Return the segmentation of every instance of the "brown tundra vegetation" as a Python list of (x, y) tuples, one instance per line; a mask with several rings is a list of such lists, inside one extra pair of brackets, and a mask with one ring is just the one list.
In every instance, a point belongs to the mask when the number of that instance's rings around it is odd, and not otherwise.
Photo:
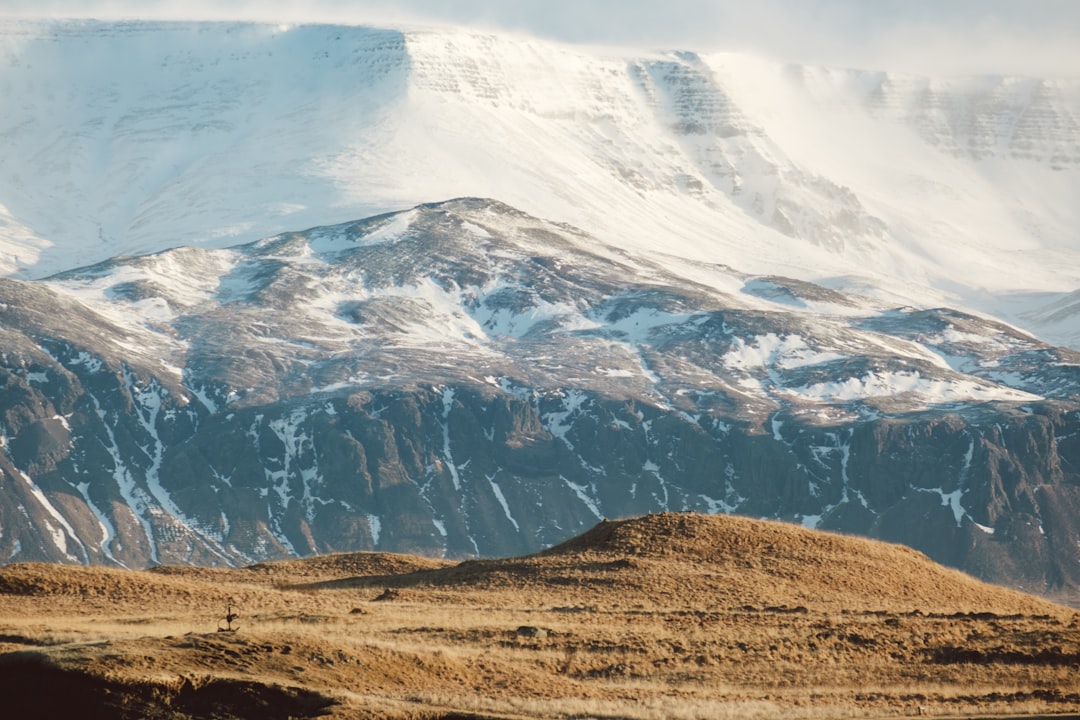
[(306, 717), (423, 719), (628, 718), (632, 719), (970, 717), (1080, 714), (1080, 614), (1066, 606), (975, 580), (903, 547), (736, 517), (665, 514), (603, 523), (577, 538), (536, 555), (498, 560), (446, 561), (377, 553), (344, 554), (226, 569), (162, 566), (143, 571), (22, 563), (0, 568), (0, 694), (5, 717), (179, 720), (193, 718), (281, 720)]

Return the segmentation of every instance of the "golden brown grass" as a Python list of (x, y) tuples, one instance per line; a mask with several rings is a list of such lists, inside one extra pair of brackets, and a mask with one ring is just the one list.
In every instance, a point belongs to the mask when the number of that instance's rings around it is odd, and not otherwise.
[[(336, 717), (445, 718), (819, 718), (1080, 712), (1080, 616), (1064, 606), (973, 580), (905, 548), (740, 518), (665, 514), (601, 524), (579, 538), (533, 557), (455, 563), (373, 553), (339, 555), (236, 569), (164, 568), (141, 572), (45, 565), (15, 565), (0, 569), (0, 657), (0, 677), (17, 677), (21, 667), (45, 667), (111, 684), (108, 695), (82, 701), (111, 703), (108, 717), (194, 718), (209, 703), (220, 717), (328, 713)], [(229, 597), (240, 606), (239, 633), (215, 632)], [(259, 691), (285, 693), (260, 707)]]

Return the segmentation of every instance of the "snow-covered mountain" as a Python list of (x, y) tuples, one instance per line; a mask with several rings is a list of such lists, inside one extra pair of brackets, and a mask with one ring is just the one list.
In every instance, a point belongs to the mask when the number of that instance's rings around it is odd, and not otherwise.
[(898, 308), (791, 278), (747, 275), (722, 265), (698, 266), (696, 283), (647, 258), (614, 251), (579, 229), (542, 221), (493, 200), (463, 199), (221, 249), (183, 248), (107, 262), (40, 281), (0, 280), (0, 409), (0, 557), (142, 565), (153, 562), (237, 563), (296, 554), (365, 548), (460, 556), (539, 550), (605, 517), (668, 510), (743, 513), (907, 542), (939, 559), (993, 579), (1043, 589), (1080, 585), (1080, 443), (1080, 353), (1055, 348), (1005, 326), (954, 310)]
[(598, 53), (531, 40), (448, 30), (399, 31), (353, 27), (228, 24), (37, 22), (0, 21), (0, 270), (17, 277), (39, 277), (114, 257), (185, 245), (221, 248), (293, 229), (332, 224), (463, 195), (496, 198), (531, 215), (581, 226), (603, 243), (634, 253), (729, 265), (747, 273), (784, 275), (874, 296), (893, 305), (948, 306), (998, 317), (1053, 343), (1080, 347), (1075, 294), (1080, 288), (1080, 80), (1001, 77), (929, 78), (868, 71), (791, 66), (738, 54)]
[(1080, 82), (1015, 78), (929, 78), (787, 66), (741, 55), (599, 54), (520, 38), (355, 27), (5, 21), (0, 32), (0, 244), (8, 276), (0, 286), (0, 561), (31, 559), (140, 565), (156, 562), (233, 563), (334, 550), (381, 549), (461, 556), (514, 554), (551, 545), (606, 517), (672, 509), (741, 513), (893, 539), (987, 578), (1037, 589), (1080, 587), (1080, 353), (1080, 216)]

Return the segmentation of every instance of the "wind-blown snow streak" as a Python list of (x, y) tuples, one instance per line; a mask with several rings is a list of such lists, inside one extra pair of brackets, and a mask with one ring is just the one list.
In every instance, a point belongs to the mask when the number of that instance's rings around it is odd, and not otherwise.
[(124, 501), (142, 527), (147, 541), (152, 562), (160, 563), (156, 538), (149, 516), (154, 501), (136, 482), (125, 462), (121, 451), (117, 444), (114, 430), (108, 420), (108, 416), (97, 397), (88, 393), (95, 407), (96, 412), (101, 420), (108, 442), (104, 447), (113, 460), (113, 478)]
[[(60, 527), (49, 527), (51, 537), (57, 549), (73, 562), (89, 563), (89, 556), (86, 548), (69, 522), (35, 482), (27, 475), (19, 470), (19, 475), (26, 484), (31, 494), (50, 518), (57, 523)], [(75, 545), (80, 555), (73, 554), (69, 547), (69, 541)]]
[(454, 389), (446, 388), (443, 393), (443, 421), (442, 425), (443, 437), (443, 456), (446, 462), (446, 466), (450, 474), (455, 491), (461, 491), (461, 479), (451, 451), (450, 430), (450, 414), (453, 408), (454, 396)]
[(565, 485), (573, 491), (573, 492), (591, 513), (598, 519), (605, 519), (600, 510), (599, 504), (596, 499), (588, 494), (589, 488), (578, 484), (574, 483), (565, 477), (561, 477)]
[(126, 567), (125, 563), (116, 558), (113, 552), (112, 544), (117, 537), (116, 529), (112, 522), (93, 501), (89, 496), (89, 482), (81, 482), (75, 485), (83, 500), (94, 516), (101, 531), (100, 547), (104, 555), (111, 561), (122, 567)]
[(887, 372), (883, 373), (873, 373), (860, 377), (799, 387), (786, 387), (785, 391), (801, 399), (840, 402), (877, 397), (890, 397), (906, 393), (912, 393), (926, 397), (929, 405), (968, 401), (983, 402), (993, 400), (1016, 402), (1039, 400), (1036, 395), (998, 386), (993, 386), (968, 380), (954, 381), (921, 377), (918, 372)]
[(520, 526), (514, 518), (511, 512), (510, 507), (498, 483), (495, 480), (497, 473), (490, 476), (486, 476), (492, 490), (505, 515), (516, 531), (520, 532)]

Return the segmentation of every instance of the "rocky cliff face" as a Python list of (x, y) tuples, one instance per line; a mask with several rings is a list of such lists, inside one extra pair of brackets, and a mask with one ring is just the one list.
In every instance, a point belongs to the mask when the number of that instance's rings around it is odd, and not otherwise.
[(0, 281), (0, 559), (144, 565), (160, 562), (224, 564), (341, 550), (376, 549), (458, 557), (521, 554), (554, 544), (605, 518), (675, 509), (769, 517), (905, 543), (981, 577), (1038, 591), (1080, 585), (1080, 358), (1002, 325), (954, 311), (883, 307), (865, 298), (775, 276), (746, 276), (720, 265), (700, 269), (709, 282), (689, 283), (658, 265), (610, 252), (578, 229), (542, 222), (491, 200), (460, 200), (221, 250), (184, 249), (114, 261), (40, 282)]

